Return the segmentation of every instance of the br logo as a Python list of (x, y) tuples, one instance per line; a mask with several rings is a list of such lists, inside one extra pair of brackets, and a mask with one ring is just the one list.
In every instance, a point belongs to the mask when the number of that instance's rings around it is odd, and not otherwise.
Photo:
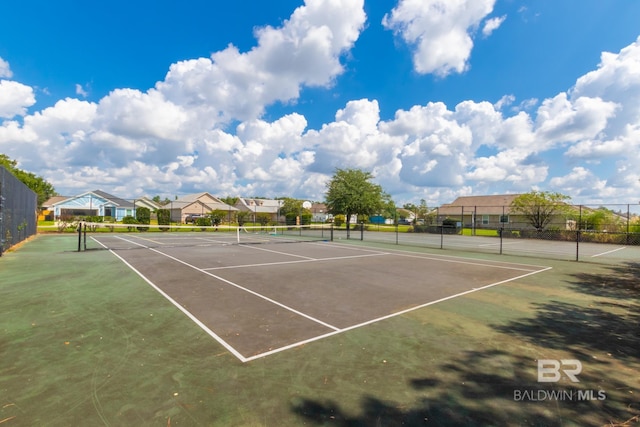
[(560, 360), (550, 359), (538, 359), (538, 382), (557, 382), (560, 380), (562, 371), (572, 382), (579, 382), (577, 375), (581, 373), (582, 369), (582, 365), (580, 361), (573, 359), (564, 359)]

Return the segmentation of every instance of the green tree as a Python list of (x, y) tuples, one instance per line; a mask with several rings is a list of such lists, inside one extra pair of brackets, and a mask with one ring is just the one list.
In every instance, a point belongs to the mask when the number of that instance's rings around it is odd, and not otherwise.
[(293, 198), (285, 197), (281, 199), (280, 215), (286, 216), (291, 216), (295, 217), (300, 215), (303, 210), (302, 206), (304, 201)]
[(236, 213), (236, 218), (239, 226), (243, 226), (247, 221), (250, 217), (250, 212), (246, 211), (240, 211)]
[(228, 205), (233, 206), (239, 201), (239, 198), (237, 197), (225, 196), (227, 197), (220, 198), (220, 200)]
[(346, 219), (347, 230), (349, 230), (351, 215), (371, 215), (381, 212), (386, 205), (390, 202), (390, 196), (384, 192), (381, 186), (370, 181), (375, 177), (369, 172), (356, 169), (337, 169), (333, 177), (327, 185), (326, 202), (328, 212), (334, 215), (340, 214), (344, 214)]
[(168, 209), (158, 209), (156, 212), (158, 223), (161, 226), (165, 226), (165, 227), (160, 227), (160, 230), (165, 231), (170, 229), (166, 226), (171, 224), (171, 211)]
[(212, 224), (217, 228), (227, 216), (227, 211), (226, 211), (218, 209), (212, 211), (209, 215)]
[[(146, 224), (146, 225), (150, 224), (151, 212), (149, 208), (145, 207), (138, 207), (135, 212), (136, 220), (137, 220), (139, 224)], [(150, 228), (148, 226), (146, 227), (138, 227), (139, 232), (140, 231), (146, 231)]]
[(53, 186), (43, 178), (17, 168), (17, 162), (4, 154), (0, 154), (0, 166), (4, 166), (9, 171), (29, 188), (37, 194), (38, 206), (40, 206), (51, 197), (57, 194)]
[(163, 206), (167, 205), (171, 203), (171, 201), (169, 198), (165, 197), (165, 198), (163, 201), (159, 195), (157, 195), (153, 197), (152, 200), (161, 206)]
[(428, 217), (429, 211), (425, 199), (421, 199), (420, 205), (416, 205), (412, 203), (408, 203), (403, 205), (403, 209), (410, 211), (414, 214), (414, 221), (413, 219), (414, 224), (419, 220), (423, 220), (426, 224), (428, 221)]
[(263, 212), (257, 213), (256, 220), (261, 226), (265, 226), (268, 225), (271, 220), (271, 214)]
[(620, 215), (613, 211), (604, 207), (600, 207), (597, 209), (583, 209), (582, 212), (576, 212), (575, 215), (577, 219), (579, 229), (584, 230), (595, 230), (600, 231), (604, 230), (611, 231), (622, 231), (626, 223), (626, 219), (622, 219)]
[(528, 193), (522, 194), (516, 197), (511, 204), (510, 208), (512, 214), (519, 214), (525, 217), (530, 224), (539, 231), (544, 230), (546, 226), (550, 223), (554, 216), (561, 215), (569, 215), (571, 208), (567, 203), (571, 197), (557, 192), (535, 191), (535, 190)]

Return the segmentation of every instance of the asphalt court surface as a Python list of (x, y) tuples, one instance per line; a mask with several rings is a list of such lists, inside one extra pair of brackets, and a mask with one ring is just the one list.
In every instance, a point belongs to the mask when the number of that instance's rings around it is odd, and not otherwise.
[[(394, 243), (413, 245), (436, 248), (456, 248), (464, 250), (480, 251), (499, 254), (501, 248), (504, 255), (538, 255), (558, 259), (575, 260), (577, 254), (584, 261), (592, 258), (634, 260), (640, 256), (640, 247), (632, 245), (608, 244), (588, 242), (580, 242), (577, 249), (575, 241), (562, 241), (539, 239), (522, 239), (504, 238), (501, 243), (499, 237), (477, 236), (444, 235), (425, 233), (394, 233), (372, 232), (365, 231), (363, 235), (364, 241)], [(334, 231), (335, 239), (346, 238), (346, 231)], [(351, 231), (351, 239), (360, 239), (360, 232)]]
[(142, 248), (143, 242), (125, 235), (121, 238), (133, 242), (139, 250), (117, 249), (112, 251), (202, 328), (241, 360), (247, 361), (381, 320), (461, 294), (543, 271), (546, 267), (486, 261), (397, 251), (373, 249), (328, 242), (251, 245), (220, 245), (185, 247)]

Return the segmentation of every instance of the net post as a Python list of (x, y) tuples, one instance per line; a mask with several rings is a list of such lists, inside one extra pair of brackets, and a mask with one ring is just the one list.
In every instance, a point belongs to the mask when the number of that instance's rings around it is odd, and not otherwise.
[(77, 228), (78, 234), (78, 241), (77, 252), (80, 252), (81, 250), (82, 229), (82, 223), (81, 221), (78, 225), (78, 230)]
[(84, 249), (86, 252), (87, 247), (86, 243), (87, 235), (87, 227), (86, 223), (84, 223), (84, 227), (83, 240)]
[(360, 221), (360, 235), (361, 233), (360, 240), (363, 241), (364, 239), (364, 221)]
[(332, 222), (330, 225), (330, 241), (333, 242), (334, 240), (334, 225)]
[(236, 238), (237, 244), (240, 244), (240, 226), (236, 227)]

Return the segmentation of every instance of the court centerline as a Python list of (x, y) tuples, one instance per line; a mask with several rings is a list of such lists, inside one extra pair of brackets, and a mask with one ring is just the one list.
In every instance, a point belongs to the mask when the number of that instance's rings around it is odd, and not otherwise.
[(211, 270), (219, 270), (228, 269), (257, 267), (277, 265), (295, 264), (304, 263), (318, 262), (329, 261), (337, 261), (345, 259), (363, 258), (376, 256), (391, 255), (387, 253), (379, 253), (377, 254), (356, 255), (350, 256), (333, 257), (323, 258), (314, 258), (301, 260), (287, 261), (265, 263), (247, 264), (230, 266), (214, 267), (202, 268), (202, 270), (210, 271)]
[(306, 260), (314, 260), (314, 258), (295, 254), (291, 254), (283, 252), (268, 249), (264, 248), (257, 247), (254, 245), (239, 244), (239, 246), (245, 247), (249, 249), (260, 250), (267, 252), (275, 253), (277, 254), (289, 256), (291, 257), (302, 258)]

